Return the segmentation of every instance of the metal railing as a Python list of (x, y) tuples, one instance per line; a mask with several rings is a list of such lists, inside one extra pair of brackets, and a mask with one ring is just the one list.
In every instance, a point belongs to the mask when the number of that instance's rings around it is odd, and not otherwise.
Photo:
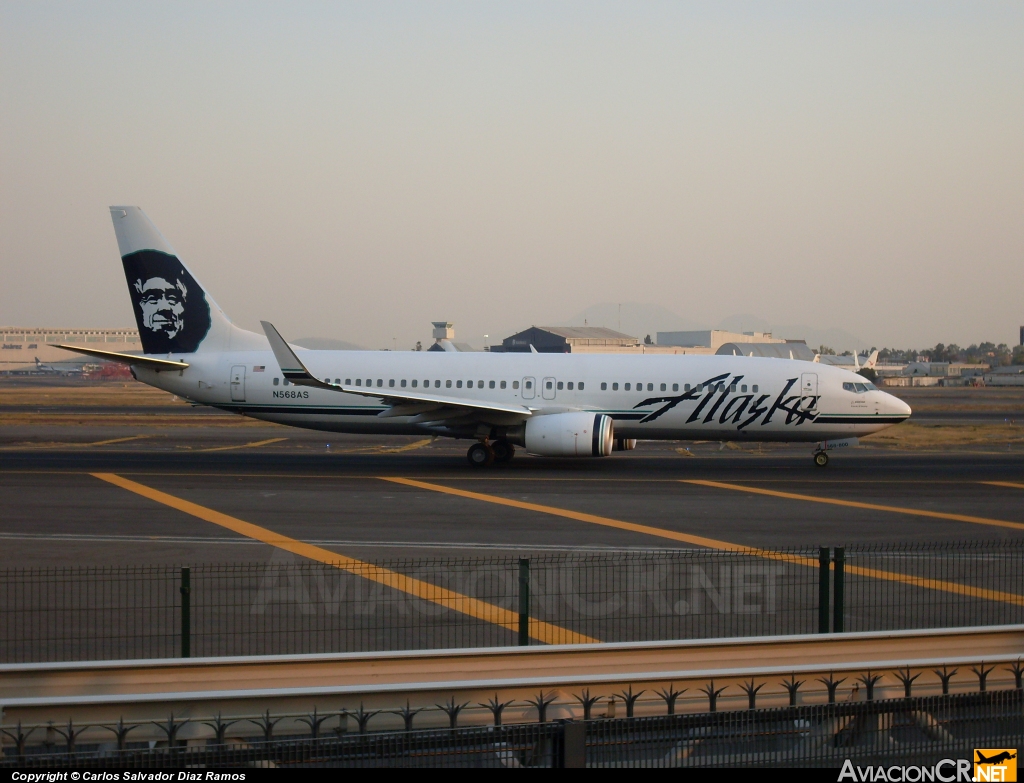
[(274, 717), (269, 712), (257, 722), (249, 737), (226, 744), (222, 734), (197, 743), (179, 740), (172, 724), (161, 747), (127, 741), (131, 727), (122, 723), (108, 729), (118, 740), (102, 745), (77, 743), (74, 727), (51, 726), (52, 738), (46, 743), (30, 743), (21, 730), (4, 749), (0, 767), (144, 768), (277, 766), (550, 767), (732, 767), (841, 766), (847, 761), (858, 766), (894, 763), (907, 766), (929, 766), (951, 758), (940, 779), (961, 779), (958, 767), (971, 774), (976, 748), (1006, 748), (1014, 752), (1024, 744), (1024, 692), (1019, 690), (823, 704), (696, 714), (546, 722), (542, 714), (537, 723), (460, 728), (415, 730), (368, 733), (361, 722), (358, 733), (328, 730), (311, 715), (310, 733), (303, 738), (274, 739)]
[(736, 551), (670, 550), (551, 555), (522, 558), (458, 558), (361, 562), (341, 559), (330, 566), (279, 553), (267, 562), (219, 565), (20, 569), (0, 571), (0, 662), (25, 662), (432, 649), (547, 643), (642, 641), (1024, 623), (1024, 540), (956, 544)]

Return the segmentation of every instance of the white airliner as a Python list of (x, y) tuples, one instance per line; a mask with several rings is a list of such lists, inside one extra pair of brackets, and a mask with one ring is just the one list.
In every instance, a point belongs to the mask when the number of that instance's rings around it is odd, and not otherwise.
[(830, 449), (854, 444), (858, 436), (876, 432), (910, 417), (910, 407), (854, 373), (837, 367), (783, 359), (734, 356), (332, 351), (306, 350), (289, 345), (269, 322), (262, 322), (265, 335), (235, 327), (181, 261), (147, 216), (137, 207), (110, 208), (144, 352), (141, 356), (63, 345), (70, 350), (128, 364), (138, 380), (195, 402), (282, 424), (336, 432), (407, 435), (426, 434), (473, 440), (466, 457), (476, 467), (511, 460), (517, 445), (534, 455), (557, 457), (599, 457), (634, 446), (636, 439), (747, 441), (794, 441), (815, 443), (815, 463), (826, 466)]

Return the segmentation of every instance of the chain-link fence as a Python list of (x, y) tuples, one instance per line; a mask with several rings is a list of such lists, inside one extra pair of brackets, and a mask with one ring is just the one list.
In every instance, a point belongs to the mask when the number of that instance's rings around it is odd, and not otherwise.
[(0, 573), (0, 662), (18, 662), (375, 651), (540, 644), (663, 640), (1024, 623), (1024, 541), (1001, 541), (988, 543), (743, 551), (679, 550), (548, 555), (525, 558), (450, 558), (362, 562), (342, 558), (327, 566), (280, 553), (264, 563), (219, 565), (36, 569), (12, 569)]

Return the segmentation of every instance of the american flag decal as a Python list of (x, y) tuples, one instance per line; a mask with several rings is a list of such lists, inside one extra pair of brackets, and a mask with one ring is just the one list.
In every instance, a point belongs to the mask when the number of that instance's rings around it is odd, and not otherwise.
[(254, 366), (253, 368), (253, 372), (264, 372), (265, 368), (266, 367), (261, 365), (259, 366)]

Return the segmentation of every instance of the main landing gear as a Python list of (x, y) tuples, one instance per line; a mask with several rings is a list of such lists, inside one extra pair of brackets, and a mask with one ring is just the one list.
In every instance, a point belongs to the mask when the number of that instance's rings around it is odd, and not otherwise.
[(827, 466), (829, 462), (829, 458), (827, 452), (823, 451), (816, 451), (813, 456), (815, 464), (819, 467), (823, 468)]
[(467, 459), (470, 465), (479, 468), (490, 467), (497, 463), (504, 463), (509, 461), (513, 458), (515, 450), (512, 444), (504, 440), (498, 440), (491, 444), (485, 441), (472, 444), (467, 453)]

